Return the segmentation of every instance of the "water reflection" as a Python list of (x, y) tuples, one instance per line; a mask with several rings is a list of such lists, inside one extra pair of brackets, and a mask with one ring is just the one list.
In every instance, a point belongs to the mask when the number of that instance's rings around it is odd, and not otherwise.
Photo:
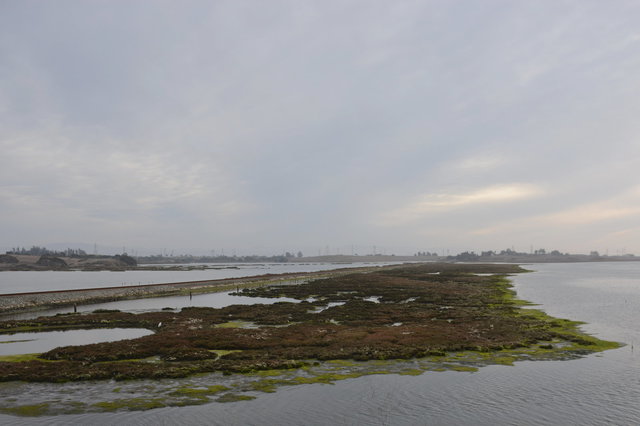
[[(248, 305), (255, 304), (272, 304), (278, 302), (285, 302), (300, 303), (295, 299), (283, 297), (277, 298), (265, 298), (257, 297), (235, 296), (228, 292), (210, 293), (163, 297), (118, 301), (77, 306), (77, 313), (89, 313), (99, 309), (117, 310), (134, 313), (157, 311), (167, 308), (178, 310), (187, 307), (202, 307), (221, 308), (236, 304)], [(73, 312), (73, 307), (65, 307), (40, 311), (0, 316), (0, 320), (7, 320), (32, 319), (41, 316), (51, 316), (56, 314)]]
[(22, 333), (17, 333), (9, 335), (0, 335), (0, 356), (46, 352), (57, 347), (73, 345), (84, 345), (88, 344), (137, 338), (154, 333), (149, 330), (136, 328), (132, 329), (115, 328), (113, 329), (76, 330)]
[(209, 264), (210, 269), (179, 271), (174, 270), (156, 271), (12, 271), (4, 271), (0, 273), (0, 294), (77, 289), (126, 286), (193, 281), (210, 280), (256, 276), (267, 274), (300, 273), (324, 271), (348, 268), (380, 266), (404, 263), (402, 262), (382, 262), (374, 264), (363, 262), (348, 264), (314, 263), (252, 264), (235, 264), (229, 265)]
[(246, 305), (257, 304), (272, 304), (278, 302), (289, 302), (298, 303), (299, 301), (295, 299), (283, 297), (279, 298), (269, 298), (238, 296), (232, 295), (231, 292), (215, 293), (197, 294), (182, 296), (175, 296), (143, 299), (119, 301), (90, 305), (81, 306), (83, 311), (91, 311), (97, 309), (117, 309), (129, 312), (137, 312), (156, 311), (165, 308), (170, 308), (179, 310), (185, 307), (202, 307), (221, 308), (236, 304)]

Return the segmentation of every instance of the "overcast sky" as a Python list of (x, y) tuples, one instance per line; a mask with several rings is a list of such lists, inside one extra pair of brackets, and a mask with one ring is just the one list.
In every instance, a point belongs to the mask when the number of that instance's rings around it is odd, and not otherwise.
[(377, 251), (400, 254), (428, 251), (546, 248), (572, 252), (640, 252), (640, 2), (634, 0), (462, 1), (293, 1), (70, 1), (0, 0), (0, 248), (61, 243), (123, 247), (141, 252), (165, 249), (178, 252), (217, 251), (266, 254), (301, 250), (308, 255)]

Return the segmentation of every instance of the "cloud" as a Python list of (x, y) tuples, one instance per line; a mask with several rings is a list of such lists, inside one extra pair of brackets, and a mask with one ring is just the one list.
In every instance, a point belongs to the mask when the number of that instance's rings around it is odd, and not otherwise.
[(612, 197), (594, 202), (571, 207), (558, 211), (553, 211), (540, 215), (522, 217), (500, 223), (493, 226), (473, 230), (471, 234), (480, 235), (487, 235), (529, 233), (534, 230), (542, 235), (549, 233), (556, 235), (571, 229), (601, 232), (603, 225), (607, 230), (603, 233), (609, 236), (624, 236), (630, 234), (626, 228), (628, 220), (632, 222), (640, 213), (640, 187), (632, 187)]
[(542, 189), (532, 184), (503, 184), (480, 188), (470, 192), (460, 193), (439, 193), (423, 195), (401, 207), (382, 214), (381, 222), (390, 225), (396, 225), (423, 219), (430, 215), (447, 212), (458, 209), (468, 209), (478, 205), (509, 203), (542, 195)]
[[(531, 240), (531, 234), (586, 243), (630, 228), (638, 203), (633, 196), (611, 199), (636, 184), (640, 153), (640, 97), (640, 45), (635, 17), (640, 7), (632, 2), (613, 6), (599, 2), (466, 2), (371, 2), (356, 0), (317, 3), (280, 1), (157, 2), (152, 7), (142, 0), (82, 3), (64, 0), (54, 3), (7, 2), (0, 13), (0, 204), (3, 216), (0, 232), (13, 246), (88, 239), (112, 245), (278, 247), (273, 250), (348, 245), (446, 246), (467, 240), (486, 248)], [(577, 228), (595, 233), (592, 239), (569, 231)]]
[(105, 229), (122, 228), (125, 223), (142, 230), (153, 225), (157, 229), (171, 227), (178, 223), (182, 226), (196, 227), (203, 222), (241, 216), (252, 212), (252, 205), (243, 198), (240, 182), (233, 180), (222, 161), (185, 154), (178, 149), (168, 147), (157, 152), (128, 148), (101, 135), (88, 136), (65, 129), (48, 128), (44, 130), (4, 136), (1, 141), (3, 148), (0, 194), (0, 202), (5, 212), (15, 212), (16, 227), (24, 229), (34, 224), (33, 219), (29, 224), (19, 225), (18, 211), (28, 215), (44, 215), (47, 223), (61, 229), (72, 230), (82, 224), (99, 224)]
[(471, 157), (464, 158), (453, 163), (450, 167), (462, 171), (472, 172), (481, 171), (493, 170), (506, 163), (508, 161), (501, 156), (480, 155)]

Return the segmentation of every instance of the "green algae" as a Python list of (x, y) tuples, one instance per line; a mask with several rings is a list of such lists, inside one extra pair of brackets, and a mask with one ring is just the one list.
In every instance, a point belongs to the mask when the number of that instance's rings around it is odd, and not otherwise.
[(339, 359), (337, 360), (331, 360), (327, 361), (328, 364), (341, 366), (344, 367), (353, 367), (357, 365), (355, 361), (349, 360), (345, 360)]
[(209, 352), (215, 353), (218, 357), (222, 357), (229, 354), (241, 352), (241, 350), (226, 350), (214, 349), (210, 349)]
[(388, 360), (372, 360), (371, 363), (372, 365), (379, 366), (388, 366), (393, 365), (394, 361)]
[[(331, 384), (336, 381), (355, 378), (361, 377), (368, 373), (360, 372), (351, 372), (349, 373), (324, 373), (306, 377), (302, 376), (295, 377), (291, 382), (298, 384), (312, 384), (316, 383)], [(372, 372), (368, 374), (383, 374), (380, 372)]]
[(408, 370), (403, 370), (398, 373), (399, 375), (412, 376), (418, 376), (423, 374), (424, 372), (424, 370), (418, 369), (406, 369)]
[(0, 407), (0, 411), (1, 413), (13, 415), (23, 417), (35, 417), (42, 416), (48, 414), (49, 408), (50, 403), (42, 403), (38, 404), (26, 405), (22, 405), (11, 407)]
[(379, 374), (387, 374), (387, 371), (357, 371), (353, 372), (336, 372), (312, 373), (307, 376), (283, 377), (282, 373), (280, 374), (281, 378), (275, 379), (263, 379), (249, 383), (252, 390), (268, 393), (272, 393), (276, 391), (279, 386), (292, 386), (304, 384), (332, 384), (337, 381), (342, 380), (361, 377), (364, 375)]
[[(448, 353), (444, 356), (429, 356), (413, 360), (378, 360), (362, 362), (356, 362), (348, 360), (331, 360), (326, 362), (309, 364), (304, 369), (267, 370), (257, 371), (243, 375), (247, 380), (236, 381), (234, 385), (225, 384), (180, 386), (170, 391), (160, 391), (149, 386), (136, 391), (149, 393), (155, 397), (141, 397), (100, 402), (89, 406), (89, 410), (112, 411), (127, 410), (131, 411), (144, 410), (162, 407), (174, 407), (203, 404), (213, 402), (236, 402), (254, 399), (254, 395), (247, 395), (246, 392), (274, 393), (279, 387), (315, 384), (333, 384), (339, 380), (353, 379), (374, 374), (395, 374), (407, 376), (417, 376), (427, 372), (443, 372), (450, 371), (470, 374), (483, 365), (513, 365), (513, 362), (523, 359), (546, 359), (550, 356), (559, 356), (557, 352), (566, 352), (567, 348), (572, 347), (570, 343), (558, 341), (542, 343), (527, 348), (507, 349), (492, 352), (470, 351), (461, 351)], [(21, 409), (34, 415), (51, 414), (52, 410), (43, 405)], [(82, 411), (82, 408), (72, 407), (66, 410)], [(119, 385), (113, 392), (123, 392)], [(9, 407), (4, 412), (15, 414), (8, 411), (16, 407)], [(204, 380), (211, 380), (210, 376), (204, 375)], [(220, 395), (216, 400), (210, 397)], [(299, 375), (304, 370), (306, 375)], [(549, 350), (547, 344), (554, 348)]]
[(93, 404), (93, 407), (99, 408), (102, 411), (110, 412), (123, 410), (134, 411), (142, 411), (169, 406), (164, 398), (149, 398), (137, 397), (135, 398), (121, 399), (109, 401), (102, 401)]
[(0, 356), (0, 362), (21, 362), (32, 361), (49, 362), (53, 362), (38, 358), (41, 353), (33, 353), (29, 354), (6, 355)]
[(459, 365), (461, 364), (453, 365), (448, 364), (442, 366), (447, 370), (455, 371), (460, 372), (477, 372), (479, 368), (467, 365)]
[(250, 374), (255, 375), (261, 377), (266, 377), (279, 376), (283, 375), (283, 374), (285, 370), (261, 370), (252, 373)]
[(246, 401), (256, 399), (256, 397), (254, 396), (245, 395), (232, 393), (228, 393), (216, 399), (216, 402), (226, 403), (229, 402), (233, 402)]
[(189, 397), (197, 396), (201, 396), (214, 395), (221, 392), (225, 391), (230, 390), (227, 386), (221, 385), (214, 385), (201, 388), (180, 387), (169, 394), (169, 395), (176, 396), (191, 396)]
[(251, 322), (245, 321), (229, 321), (224, 323), (216, 324), (215, 327), (220, 328), (248, 328), (255, 327), (255, 324)]

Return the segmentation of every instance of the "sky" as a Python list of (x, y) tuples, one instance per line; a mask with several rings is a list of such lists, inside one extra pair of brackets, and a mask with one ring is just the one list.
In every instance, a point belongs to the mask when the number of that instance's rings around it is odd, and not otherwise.
[(0, 248), (88, 244), (100, 248), (121, 247), (131, 252), (277, 254), (286, 251), (319, 254), (449, 252), (513, 249), (520, 251), (542, 248), (575, 253), (640, 253), (640, 1), (543, 0), (539, 1), (460, 0), (406, 1), (305, 0), (157, 1), (133, 0), (72, 1), (0, 0)]

